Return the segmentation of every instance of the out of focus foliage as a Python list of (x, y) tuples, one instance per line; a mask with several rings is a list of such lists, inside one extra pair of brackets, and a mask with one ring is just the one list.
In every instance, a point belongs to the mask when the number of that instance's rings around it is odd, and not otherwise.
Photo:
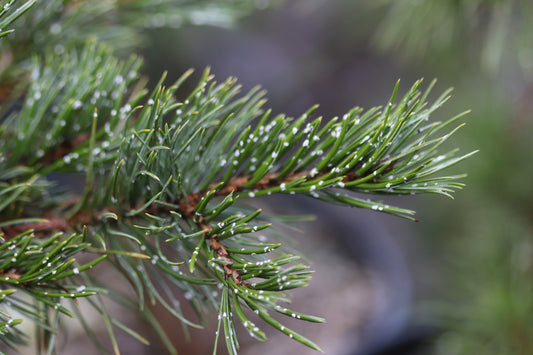
[(427, 227), (427, 231), (444, 253), (446, 280), (444, 294), (449, 301), (437, 314), (441, 315), (446, 332), (437, 343), (438, 354), (533, 354), (533, 221), (533, 167), (530, 162), (533, 151), (533, 36), (533, 2), (526, 0), (498, 1), (494, 0), (452, 1), (393, 1), (383, 0), (378, 2), (383, 16), (373, 32), (373, 44), (386, 53), (397, 55), (421, 66), (426, 70), (455, 82), (458, 106), (467, 101), (472, 113), (466, 128), (465, 144), (480, 147), (480, 154), (469, 164), (469, 188), (450, 209), (446, 202), (441, 208), (423, 209), (427, 220), (438, 222)]

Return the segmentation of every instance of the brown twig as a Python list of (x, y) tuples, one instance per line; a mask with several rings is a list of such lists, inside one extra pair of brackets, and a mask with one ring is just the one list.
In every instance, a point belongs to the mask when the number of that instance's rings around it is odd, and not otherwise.
[[(226, 278), (230, 278), (238, 285), (249, 287), (249, 283), (242, 280), (241, 272), (232, 267), (233, 262), (227, 249), (216, 234), (209, 235), (213, 228), (209, 224), (205, 222), (203, 216), (194, 216), (194, 210), (201, 198), (217, 185), (213, 183), (207, 190), (202, 193), (196, 193), (190, 194), (184, 199), (180, 200), (180, 210), (185, 216), (195, 220), (197, 224), (204, 232), (204, 237), (208, 240), (210, 248), (215, 252), (218, 257), (224, 261), (223, 267)], [(278, 186), (283, 183), (287, 183), (296, 179), (309, 175), (308, 171), (290, 173), (285, 179), (277, 179), (278, 173), (270, 173), (265, 175), (262, 179), (252, 186), (245, 189), (266, 189), (271, 187)], [(229, 179), (227, 183), (221, 188), (215, 192), (215, 196), (224, 196), (230, 193), (244, 190), (246, 185), (252, 177), (250, 176), (236, 176)]]
[[(225, 262), (223, 266), (226, 278), (230, 278), (238, 285), (249, 287), (248, 283), (242, 280), (241, 273), (232, 267), (233, 262), (227, 249), (216, 234), (210, 234), (212, 227), (204, 221), (203, 216), (194, 215), (194, 211), (201, 199), (217, 184), (211, 184), (207, 190), (202, 192), (192, 193), (179, 200), (179, 208), (182, 215), (193, 220), (204, 232), (204, 237), (208, 240), (210, 248), (215, 252), (217, 256)], [(17, 235), (29, 229), (33, 229), (36, 236), (45, 236), (58, 232), (72, 230), (79, 225), (88, 225), (97, 222), (102, 213), (82, 209), (75, 215), (68, 219), (60, 217), (51, 217), (43, 222), (37, 222), (5, 227), (1, 230), (8, 239)], [(215, 196), (225, 196), (231, 193), (246, 190), (262, 190), (293, 181), (310, 175), (309, 170), (291, 173), (282, 179), (277, 179), (278, 173), (274, 172), (267, 174), (260, 180), (252, 186), (244, 186), (251, 180), (253, 176), (235, 176), (229, 179), (226, 184), (215, 192)], [(60, 146), (50, 154), (55, 158), (64, 154), (68, 150), (82, 143), (88, 137), (80, 136), (71, 142)], [(357, 176), (352, 172), (345, 175), (343, 182), (355, 181), (366, 176)], [(163, 207), (154, 204), (148, 208), (153, 213), (158, 214), (165, 211)], [(391, 171), (397, 161), (392, 161), (383, 173)], [(324, 176), (328, 172), (319, 172), (312, 179), (318, 179)], [(76, 199), (66, 202), (70, 205), (76, 203)], [(377, 162), (377, 166), (384, 163), (387, 159)], [(378, 175), (375, 179), (379, 179)]]

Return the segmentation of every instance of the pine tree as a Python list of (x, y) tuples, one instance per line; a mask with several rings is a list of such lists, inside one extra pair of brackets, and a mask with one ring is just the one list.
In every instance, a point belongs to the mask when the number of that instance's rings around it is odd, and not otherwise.
[[(300, 194), (331, 203), (380, 211), (414, 220), (413, 211), (364, 197), (360, 194), (393, 195), (434, 193), (448, 196), (463, 185), (457, 181), (464, 175), (442, 175), (443, 170), (473, 154), (457, 155), (456, 149), (440, 154), (438, 148), (460, 127), (461, 114), (443, 122), (431, 122), (430, 115), (448, 100), (448, 90), (430, 104), (427, 99), (434, 82), (424, 90), (419, 80), (400, 98), (397, 84), (385, 106), (365, 110), (356, 106), (342, 117), (325, 120), (313, 116), (316, 106), (294, 119), (265, 109), (264, 91), (253, 89), (244, 95), (233, 77), (218, 83), (206, 69), (191, 92), (184, 94), (182, 84), (193, 73), (188, 71), (168, 86), (165, 74), (151, 92), (140, 74), (141, 58), (130, 54), (143, 40), (141, 29), (154, 26), (179, 26), (185, 23), (225, 25), (252, 9), (247, 1), (184, 1), (177, 5), (169, 1), (130, 1), (8, 0), (0, 7), (0, 81), (0, 340), (12, 349), (25, 342), (21, 317), (36, 324), (39, 337), (38, 346), (53, 354), (60, 322), (64, 316), (75, 317), (87, 326), (77, 304), (84, 300), (101, 315), (115, 353), (120, 352), (113, 331), (121, 328), (142, 342), (146, 339), (106, 313), (103, 298), (110, 297), (142, 316), (155, 328), (170, 351), (175, 353), (162, 326), (150, 314), (144, 305), (156, 302), (181, 321), (184, 327), (201, 327), (207, 312), (218, 311), (218, 337), (223, 337), (230, 354), (238, 353), (235, 325), (240, 322), (253, 337), (263, 342), (265, 335), (258, 327), (267, 325), (318, 351), (317, 344), (284, 326), (278, 315), (319, 323), (324, 319), (286, 308), (289, 290), (307, 285), (311, 274), (298, 255), (293, 255), (278, 237), (277, 218), (246, 206), (241, 200), (275, 194)], [(135, 299), (127, 298), (111, 285), (98, 283), (89, 270), (98, 264), (117, 269), (135, 292)], [(81, 193), (56, 188), (53, 175), (82, 173), (85, 182)], [(171, 289), (178, 286), (198, 314), (200, 325), (185, 318)]]

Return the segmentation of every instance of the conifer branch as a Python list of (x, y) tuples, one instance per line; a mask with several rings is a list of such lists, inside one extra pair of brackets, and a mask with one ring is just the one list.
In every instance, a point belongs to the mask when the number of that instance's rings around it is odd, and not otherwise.
[[(433, 83), (423, 92), (419, 80), (399, 99), (397, 84), (384, 108), (352, 109), (341, 118), (325, 119), (312, 117), (315, 106), (296, 119), (264, 109), (264, 92), (256, 88), (242, 95), (234, 77), (218, 84), (206, 69), (194, 89), (181, 101), (176, 94), (193, 71), (189, 71), (167, 87), (165, 74), (150, 94), (139, 77), (140, 59), (134, 56), (120, 61), (110, 47), (89, 39), (80, 47), (72, 44), (60, 51), (47, 49), (27, 62), (20, 82), (21, 95), (2, 101), (4, 115), (0, 128), (0, 308), (0, 333), (6, 334), (5, 343), (14, 347), (22, 340), (20, 331), (10, 329), (20, 322), (7, 311), (15, 311), (32, 319), (40, 328), (49, 348), (53, 349), (57, 325), (63, 315), (80, 317), (77, 308), (68, 309), (61, 300), (85, 297), (97, 313), (101, 314), (115, 351), (119, 351), (113, 330), (118, 327), (143, 342), (144, 338), (110, 316), (101, 298), (104, 292), (124, 306), (142, 312), (167, 345), (170, 352), (175, 352), (162, 328), (146, 309), (147, 304), (159, 303), (185, 327), (201, 327), (209, 310), (219, 309), (219, 334), (223, 331), (229, 353), (235, 354), (239, 347), (235, 327), (237, 320), (258, 340), (265, 341), (265, 334), (253, 322), (249, 314), (305, 345), (320, 351), (319, 346), (285, 326), (271, 314), (322, 323), (324, 319), (285, 308), (290, 289), (307, 286), (311, 271), (276, 238), (272, 217), (239, 204), (239, 200), (275, 194), (300, 194), (329, 202), (385, 212), (412, 219), (412, 211), (352, 194), (405, 194), (434, 193), (448, 196), (463, 185), (457, 181), (462, 175), (443, 176), (440, 172), (474, 154), (456, 155), (456, 150), (439, 154), (438, 149), (460, 126), (452, 127), (462, 114), (444, 122), (430, 122), (428, 118), (448, 100), (447, 91), (431, 104), (427, 102)], [(101, 286), (85, 271), (104, 260), (127, 279), (136, 296), (128, 299), (110, 285)], [(85, 173), (83, 193), (54, 193), (49, 177), (50, 173)], [(73, 2), (59, 11), (52, 0), (62, 24), (83, 15), (78, 11), (88, 5), (84, 2)], [(186, 318), (172, 289), (179, 288), (194, 308), (198, 322)], [(119, 3), (133, 11), (146, 10), (142, 2)], [(36, 23), (48, 23), (53, 11), (32, 14), (41, 17)], [(90, 262), (80, 263), (74, 258), (82, 253), (94, 256)], [(91, 11), (107, 13), (105, 1)], [(24, 292), (34, 301), (30, 305), (18, 296)]]

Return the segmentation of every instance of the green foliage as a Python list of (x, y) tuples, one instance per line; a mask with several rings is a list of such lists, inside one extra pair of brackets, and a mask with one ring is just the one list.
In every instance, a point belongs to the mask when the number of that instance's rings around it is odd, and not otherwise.
[[(255, 8), (254, 2), (245, 0), (188, 0), (180, 1), (178, 6), (174, 0), (152, 1), (137, 0), (127, 1), (99, 0), (89, 1), (67, 0), (55, 0), (37, 1), (33, 0), (27, 2), (5, 20), (6, 26), (31, 5), (33, 10), (14, 24), (14, 35), (16, 46), (11, 48), (17, 56), (25, 57), (32, 53), (42, 52), (51, 49), (60, 52), (77, 45), (81, 45), (87, 40), (87, 36), (94, 36), (123, 53), (143, 43), (143, 31), (160, 27), (178, 28), (185, 25), (204, 25), (231, 26), (237, 19)], [(9, 0), (6, 4), (20, 3), (21, 0)]]
[[(479, 58), (484, 68), (492, 72), (499, 71), (504, 61), (509, 61), (529, 69), (531, 36), (532, 30), (530, 18), (533, 13), (533, 4), (527, 0), (512, 0), (508, 1), (490, 0), (445, 0), (441, 1), (417, 0), (399, 1), (382, 0), (373, 2), (372, 6), (380, 6), (384, 12), (375, 36), (376, 42), (381, 49), (394, 50), (401, 56), (413, 59), (423, 53), (434, 57), (450, 54), (450, 49), (459, 53), (466, 53)], [(450, 59), (455, 59), (453, 55)]]
[[(21, 26), (20, 35), (4, 46), (16, 57), (4, 79), (18, 81), (10, 96), (1, 98), (3, 117), (0, 128), (0, 225), (3, 236), (0, 255), (1, 316), (2, 340), (12, 347), (24, 340), (9, 311), (19, 312), (37, 324), (49, 352), (53, 352), (60, 315), (84, 317), (64, 307), (62, 299), (85, 297), (103, 318), (115, 352), (119, 352), (113, 330), (118, 327), (144, 342), (144, 338), (108, 315), (98, 294), (103, 292), (87, 269), (103, 260), (123, 274), (136, 295), (132, 300), (108, 284), (102, 287), (124, 306), (143, 313), (173, 353), (164, 330), (144, 307), (158, 302), (187, 327), (202, 327), (205, 313), (219, 309), (217, 340), (223, 330), (229, 354), (238, 352), (235, 324), (239, 321), (256, 340), (265, 341), (265, 334), (253, 323), (252, 316), (307, 346), (320, 351), (317, 345), (282, 324), (272, 314), (321, 323), (324, 319), (287, 309), (288, 290), (306, 286), (311, 272), (275, 238), (274, 218), (240, 204), (240, 200), (277, 193), (299, 194), (342, 205), (372, 209), (413, 219), (413, 211), (362, 198), (359, 194), (404, 194), (435, 193), (448, 196), (463, 185), (456, 181), (463, 175), (442, 176), (441, 171), (471, 155), (456, 156), (456, 150), (440, 154), (437, 149), (457, 128), (451, 127), (461, 115), (444, 122), (430, 122), (430, 115), (447, 101), (447, 91), (431, 104), (427, 102), (431, 87), (421, 92), (421, 81), (416, 82), (401, 99), (397, 99), (398, 84), (384, 108), (352, 109), (339, 119), (312, 118), (314, 107), (295, 119), (264, 110), (264, 93), (256, 88), (242, 96), (234, 78), (217, 84), (206, 69), (193, 90), (180, 101), (176, 93), (190, 71), (166, 88), (164, 75), (150, 95), (139, 76), (140, 58), (118, 59), (108, 33), (123, 34), (160, 17), (169, 21), (179, 14), (194, 19), (200, 6), (203, 20), (226, 23), (222, 5), (211, 6), (190, 2), (176, 8), (169, 2), (160, 2), (158, 7), (148, 7), (148, 2), (90, 2), (40, 1)], [(83, 192), (56, 193), (49, 174), (76, 173), (86, 173)], [(200, 325), (186, 318), (172, 289), (179, 288), (195, 309)], [(92, 18), (102, 14), (125, 24), (120, 33)], [(67, 35), (60, 48), (53, 38), (57, 29), (61, 25), (60, 33)], [(74, 257), (82, 253), (92, 256), (88, 263), (77, 263)], [(107, 46), (83, 37), (85, 32), (107, 41)], [(241, 3), (227, 2), (229, 9), (242, 9)], [(49, 25), (50, 31), (40, 38), (37, 31)], [(20, 291), (28, 295), (30, 300), (17, 298)], [(37, 54), (27, 61), (29, 51)]]
[[(91, 296), (104, 291), (94, 287), (88, 287), (76, 276), (89, 269), (104, 259), (105, 255), (99, 257), (85, 264), (79, 264), (74, 257), (88, 248), (91, 244), (82, 242), (83, 235), (75, 234), (65, 238), (59, 233), (54, 234), (45, 239), (38, 238), (31, 229), (27, 230), (9, 239), (3, 239), (0, 248), (0, 280), (3, 289), (0, 295), (2, 308), (7, 308), (7, 311), (16, 312), (31, 320), (42, 329), (53, 329), (54, 325), (61, 314), (72, 317), (75, 315), (60, 303), (62, 299), (71, 299), (76, 302), (77, 298)], [(0, 333), (3, 335), (2, 340), (8, 345), (12, 347), (23, 342), (20, 331), (9, 331), (23, 320), (16, 319), (6, 312), (1, 311)], [(33, 222), (37, 223), (45, 221), (27, 219), (1, 223), (2, 228), (16, 224)]]

